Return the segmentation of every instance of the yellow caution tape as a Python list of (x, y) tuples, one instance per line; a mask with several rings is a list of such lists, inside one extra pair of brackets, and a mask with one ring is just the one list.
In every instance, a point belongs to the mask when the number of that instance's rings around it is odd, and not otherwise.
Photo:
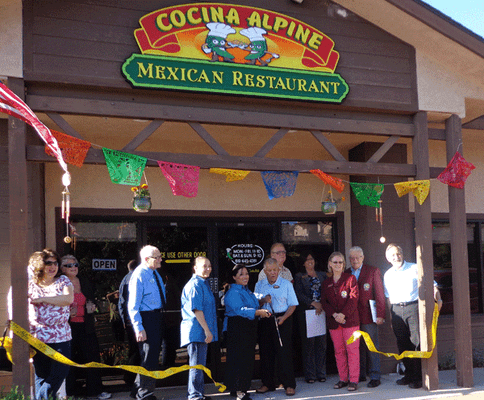
[[(203, 370), (218, 388), (219, 392), (223, 392), (226, 390), (226, 386), (217, 382), (212, 378), (211, 371), (203, 365), (190, 366), (186, 365), (179, 367), (170, 368), (164, 371), (149, 371), (142, 367), (130, 365), (118, 365), (112, 366), (95, 362), (91, 362), (84, 364), (79, 364), (72, 361), (46, 344), (34, 337), (27, 331), (14, 322), (10, 320), (10, 329), (18, 336), (42, 353), (58, 362), (72, 366), (83, 368), (111, 368), (120, 369), (154, 378), (155, 379), (163, 379), (180, 372), (188, 370), (192, 368)], [(11, 352), (12, 347), (10, 343), (10, 347), (5, 346), (7, 353)], [(4, 343), (8, 343), (7, 339)], [(12, 359), (10, 355), (8, 359)]]
[(386, 353), (378, 351), (375, 347), (369, 335), (365, 332), (358, 330), (354, 332), (351, 337), (347, 340), (347, 344), (350, 344), (362, 336), (369, 350), (373, 352), (381, 354), (387, 357), (393, 357), (398, 360), (405, 358), (431, 358), (436, 342), (437, 324), (439, 313), (437, 304), (436, 303), (433, 314), (432, 329), (432, 340), (433, 344), (431, 350), (426, 352), (424, 351), (405, 351), (400, 354), (390, 353)]

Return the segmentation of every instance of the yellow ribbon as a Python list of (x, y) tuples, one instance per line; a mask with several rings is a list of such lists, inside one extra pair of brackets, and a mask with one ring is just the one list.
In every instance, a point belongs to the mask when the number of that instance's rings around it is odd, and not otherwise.
[[(130, 365), (118, 365), (112, 366), (95, 362), (91, 362), (84, 364), (79, 364), (72, 361), (36, 338), (13, 321), (10, 321), (10, 329), (17, 335), (33, 347), (47, 356), (58, 362), (72, 366), (83, 368), (110, 368), (120, 369), (158, 379), (163, 379), (180, 372), (188, 370), (192, 368), (198, 369), (204, 371), (207, 375), (214, 383), (218, 388), (219, 392), (223, 392), (226, 390), (226, 386), (217, 382), (212, 378), (211, 371), (203, 365), (190, 366), (186, 365), (179, 367), (170, 368), (164, 371), (149, 371), (142, 367)], [(7, 352), (10, 361), (12, 356), (8, 353), (12, 351), (11, 343), (10, 346), (4, 346)], [(5, 338), (5, 344), (9, 343), (8, 339), (12, 340), (9, 338)]]
[(369, 335), (365, 332), (358, 330), (354, 332), (351, 337), (347, 340), (347, 344), (351, 344), (362, 336), (369, 350), (373, 352), (381, 354), (387, 357), (393, 357), (397, 360), (404, 358), (431, 358), (436, 342), (437, 324), (439, 313), (437, 304), (436, 303), (433, 314), (432, 329), (432, 340), (433, 344), (431, 350), (426, 352), (424, 351), (405, 351), (400, 354), (390, 353), (386, 353), (378, 351), (375, 347)]

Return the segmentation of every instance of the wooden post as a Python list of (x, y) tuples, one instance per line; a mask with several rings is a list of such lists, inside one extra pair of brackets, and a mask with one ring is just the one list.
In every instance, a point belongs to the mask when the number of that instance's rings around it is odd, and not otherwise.
[[(454, 317), (454, 330), (456, 357), (457, 386), (470, 387), (474, 385), (473, 378), (472, 342), (470, 308), (469, 275), (467, 244), (467, 232), (465, 200), (465, 190), (448, 186), (450, 231), (451, 237), (451, 251)], [(446, 148), (447, 162), (451, 161), (457, 150), (463, 155), (462, 142), (462, 128), (461, 119), (456, 115), (452, 115), (446, 122), (445, 126), (446, 138)]]
[[(8, 131), (8, 157), (9, 191), (10, 241), (10, 260), (13, 307), (13, 320), (24, 329), (29, 330), (27, 294), (28, 277), (27, 272), (27, 261), (29, 257), (28, 204), (28, 182), (26, 152), (26, 124), (18, 119), (9, 116)], [(13, 378), (12, 383), (26, 396), (30, 396), (30, 378), (29, 345), (14, 334), (13, 341)], [(24, 98), (24, 83), (22, 79), (8, 78), (8, 87), (22, 99)]]
[[(419, 269), (419, 298), (420, 346), (422, 351), (429, 351), (433, 345), (431, 331), (434, 307), (433, 282), (433, 260), (432, 237), (431, 204), (429, 196), (421, 206), (415, 199), (416, 251), (416, 259)], [(430, 178), (428, 137), (427, 114), (424, 112), (418, 112), (414, 118), (415, 132), (413, 143), (413, 162), (417, 168), (416, 180), (426, 180)], [(431, 358), (422, 360), (423, 385), (428, 390), (433, 390), (438, 389), (439, 384), (438, 369), (438, 358), (436, 347)]]

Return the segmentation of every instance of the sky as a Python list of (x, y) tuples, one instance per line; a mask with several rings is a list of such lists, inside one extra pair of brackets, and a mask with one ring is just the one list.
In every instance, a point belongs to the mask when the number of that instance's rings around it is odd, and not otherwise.
[(430, 5), (454, 20), (484, 38), (484, 0), (422, 0), (426, 3)]

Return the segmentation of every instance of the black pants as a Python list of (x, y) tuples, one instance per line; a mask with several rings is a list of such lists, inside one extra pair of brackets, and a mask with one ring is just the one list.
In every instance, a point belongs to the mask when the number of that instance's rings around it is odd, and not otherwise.
[(285, 320), (283, 324), (278, 326), (282, 342), (281, 347), (275, 324), (274, 317), (261, 319), (259, 322), (259, 346), (260, 354), (262, 383), (271, 390), (275, 389), (274, 377), (276, 361), (279, 369), (278, 374), (283, 384), (284, 388), (296, 388), (296, 383), (294, 373), (292, 353), (292, 316)]
[[(391, 308), (392, 318), (392, 325), (395, 336), (396, 336), (399, 353), (406, 351), (416, 351), (420, 350), (419, 321), (418, 302), (404, 306), (393, 304)], [(412, 382), (422, 382), (421, 359), (419, 358), (402, 358), (405, 368), (405, 377)]]
[[(149, 371), (159, 370), (159, 357), (161, 349), (161, 344), (163, 332), (163, 313), (158, 311), (148, 311), (144, 312), (140, 312), (143, 326), (146, 332), (147, 340), (143, 342), (138, 342), (139, 350), (141, 361), (140, 365)], [(136, 384), (138, 388), (137, 399), (140, 400), (152, 396), (156, 385), (156, 380), (153, 378), (138, 374), (136, 380)]]
[(250, 388), (253, 372), (255, 350), (255, 346), (257, 338), (257, 320), (251, 320), (241, 317), (228, 317), (227, 330), (227, 353), (225, 377), (225, 384), (229, 392), (236, 391), (247, 392)]
[[(140, 359), (138, 343), (136, 340), (136, 336), (131, 322), (126, 323), (126, 334), (128, 341), (128, 365), (134, 365), (139, 366), (141, 361)], [(124, 380), (128, 385), (132, 385), (134, 383), (136, 376), (133, 372), (124, 371)]]
[[(100, 351), (98, 341), (95, 332), (90, 333), (86, 333), (86, 323), (82, 323), (70, 322), (72, 335), (71, 348), (72, 360), (80, 364), (91, 362), (100, 362)], [(77, 383), (77, 378), (85, 374), (86, 378), (86, 393), (88, 397), (98, 396), (103, 390), (101, 370), (92, 368), (84, 369), (75, 367), (71, 367), (66, 380), (66, 392), (68, 396), (81, 395), (80, 389)]]

